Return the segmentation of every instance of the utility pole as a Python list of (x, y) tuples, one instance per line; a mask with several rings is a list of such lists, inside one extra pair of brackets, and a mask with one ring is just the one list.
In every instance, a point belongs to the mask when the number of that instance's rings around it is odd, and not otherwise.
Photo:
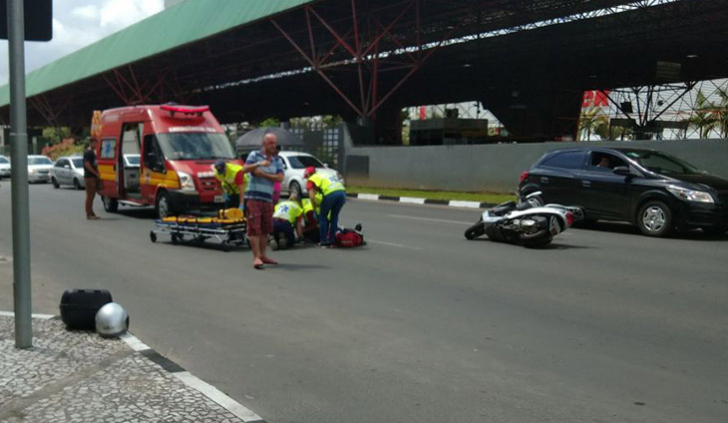
[(9, 74), (11, 125), (10, 136), (12, 167), (12, 216), (14, 296), (15, 328), (15, 347), (24, 348), (32, 348), (32, 319), (30, 261), (29, 198), (28, 189), (27, 158), (28, 147), (25, 82), (24, 49), (25, 33), (23, 0), (8, 0), (7, 7), (9, 58)]

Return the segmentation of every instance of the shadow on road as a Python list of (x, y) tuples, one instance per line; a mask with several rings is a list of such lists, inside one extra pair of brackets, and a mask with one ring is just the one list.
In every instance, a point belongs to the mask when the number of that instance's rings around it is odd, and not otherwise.
[(266, 267), (272, 269), (276, 269), (290, 271), (294, 271), (299, 272), (297, 271), (311, 270), (326, 269), (330, 269), (330, 266), (326, 266), (314, 264), (302, 264), (284, 263), (280, 263), (275, 266)]
[[(575, 228), (582, 231), (618, 233), (629, 235), (644, 237), (644, 236), (637, 227), (627, 223), (613, 222), (600, 222), (602, 221), (591, 224), (586, 227)], [(674, 232), (670, 239), (689, 240), (712, 241), (728, 241), (728, 235), (713, 235), (707, 234), (698, 229), (693, 230)]]

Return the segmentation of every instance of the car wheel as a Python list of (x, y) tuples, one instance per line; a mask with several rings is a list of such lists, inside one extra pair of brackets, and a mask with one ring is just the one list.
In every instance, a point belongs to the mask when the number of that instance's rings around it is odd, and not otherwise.
[(54, 189), (56, 189), (60, 188), (60, 186), (58, 182), (55, 177), (53, 177), (51, 178), (51, 182), (52, 184)]
[(81, 185), (79, 180), (76, 178), (74, 178), (73, 181), (73, 185), (76, 190), (81, 190), (83, 189)]
[(109, 213), (116, 213), (118, 210), (118, 200), (107, 196), (103, 196), (102, 198), (102, 202), (104, 206), (105, 211)]
[(665, 237), (671, 234), (674, 228), (672, 213), (669, 207), (664, 203), (660, 201), (650, 201), (643, 205), (640, 209), (637, 216), (637, 223), (640, 230), (644, 235), (655, 237)]
[(173, 216), (174, 214), (169, 197), (168, 193), (162, 190), (157, 197), (156, 206), (157, 215), (159, 219), (163, 219), (170, 216)]
[(302, 190), (300, 185), (297, 181), (293, 181), (290, 185), (289, 190), (291, 194), (295, 193), (298, 197), (299, 198), (301, 198), (302, 194)]

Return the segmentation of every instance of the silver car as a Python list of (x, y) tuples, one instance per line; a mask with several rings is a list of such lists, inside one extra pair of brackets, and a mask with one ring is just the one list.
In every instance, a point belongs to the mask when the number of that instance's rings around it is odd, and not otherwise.
[(8, 157), (1, 155), (0, 156), (0, 179), (4, 178), (8, 178), (11, 177), (11, 163)]
[(53, 163), (50, 158), (40, 155), (31, 155), (27, 157), (28, 169), (28, 179), (29, 183), (42, 182), (44, 183), (50, 181), (50, 169), (53, 168)]
[(85, 188), (84, 176), (84, 169), (83, 158), (80, 156), (72, 156), (70, 157), (62, 157), (57, 160), (50, 172), (50, 177), (54, 188), (58, 188), (63, 185), (67, 185), (72, 186), (78, 190), (81, 190)]

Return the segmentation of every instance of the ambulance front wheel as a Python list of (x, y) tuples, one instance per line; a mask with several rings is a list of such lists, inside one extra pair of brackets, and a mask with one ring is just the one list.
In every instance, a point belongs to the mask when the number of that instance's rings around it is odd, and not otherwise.
[(157, 197), (155, 208), (156, 208), (158, 218), (163, 219), (173, 215), (169, 194), (165, 191), (160, 191)]
[(103, 196), (102, 199), (105, 211), (109, 213), (115, 213), (119, 210), (118, 209), (119, 204), (117, 199), (114, 199), (107, 196)]

